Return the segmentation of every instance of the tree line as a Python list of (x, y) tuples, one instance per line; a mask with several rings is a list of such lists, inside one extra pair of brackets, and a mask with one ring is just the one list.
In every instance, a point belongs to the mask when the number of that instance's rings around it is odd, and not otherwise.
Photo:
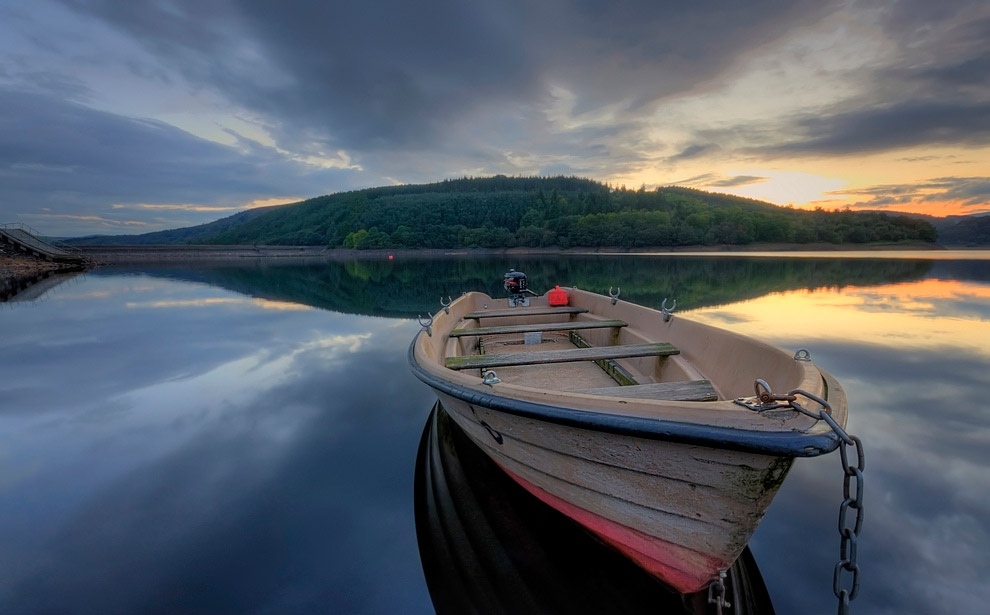
[(934, 242), (939, 235), (927, 220), (884, 214), (785, 208), (754, 200), (678, 187), (633, 190), (575, 177), (499, 177), (465, 178), (423, 185), (383, 187), (324, 196), (274, 209), (208, 237), (205, 243), (291, 245), (315, 245), (359, 249), (426, 248), (589, 247), (635, 248), (725, 244), (740, 245), (765, 242), (854, 244), (911, 240)]

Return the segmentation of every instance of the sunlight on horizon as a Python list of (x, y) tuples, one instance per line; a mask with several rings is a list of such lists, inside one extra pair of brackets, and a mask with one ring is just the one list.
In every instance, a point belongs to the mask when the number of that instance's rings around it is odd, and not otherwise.
[[(934, 351), (949, 346), (968, 349), (974, 355), (990, 359), (990, 284), (948, 279), (926, 279), (919, 281), (864, 287), (826, 287), (769, 294), (753, 300), (690, 311), (690, 318), (742, 334), (766, 339), (769, 332), (777, 339), (773, 343), (800, 338), (801, 344), (828, 343), (834, 340), (907, 349), (923, 348)], [(818, 329), (816, 323), (828, 323), (827, 330)], [(731, 326), (726, 327), (726, 316), (731, 316)]]
[[(750, 169), (741, 171), (729, 171), (732, 176), (753, 176), (767, 178), (762, 181), (734, 188), (728, 188), (729, 192), (745, 197), (766, 201), (781, 206), (791, 205), (798, 208), (813, 209), (812, 202), (827, 198), (828, 193), (841, 189), (847, 184), (847, 180), (801, 172), (787, 171), (765, 171)], [(717, 187), (707, 186), (706, 190), (719, 191)]]

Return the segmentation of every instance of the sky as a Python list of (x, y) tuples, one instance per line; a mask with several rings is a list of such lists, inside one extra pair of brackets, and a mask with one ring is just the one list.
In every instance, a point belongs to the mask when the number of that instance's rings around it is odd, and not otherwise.
[(246, 209), (354, 189), (484, 175), (577, 175), (632, 188), (677, 184), (801, 207), (868, 209), (950, 215), (990, 212), (990, 2), (983, 0), (614, 1), (610, 2), (453, 0), (278, 3), (255, 1), (0, 0), (0, 222), (22, 222), (49, 236), (139, 233), (208, 222)]

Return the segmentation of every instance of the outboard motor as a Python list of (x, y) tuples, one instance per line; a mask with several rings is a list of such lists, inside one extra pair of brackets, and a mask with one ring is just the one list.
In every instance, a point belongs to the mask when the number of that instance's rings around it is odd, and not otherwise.
[(527, 287), (527, 276), (523, 273), (510, 269), (503, 277), (503, 285), (505, 289), (509, 294), (509, 306), (529, 306), (529, 301), (528, 295), (536, 295)]

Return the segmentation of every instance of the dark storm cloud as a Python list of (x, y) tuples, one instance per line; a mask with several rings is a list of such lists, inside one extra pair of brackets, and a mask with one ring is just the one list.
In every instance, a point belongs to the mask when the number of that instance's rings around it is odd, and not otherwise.
[(713, 182), (708, 185), (719, 187), (734, 187), (748, 185), (756, 183), (760, 183), (767, 180), (766, 177), (746, 175), (738, 175), (740, 176), (727, 177)]
[[(165, 123), (153, 120), (129, 118), (41, 95), (0, 89), (0, 213), (4, 219), (18, 207), (30, 206), (56, 224), (60, 216), (93, 217), (147, 223), (164, 214), (160, 209), (152, 212), (128, 209), (114, 214), (111, 204), (155, 203), (239, 206), (258, 198), (297, 194), (321, 194), (331, 185), (347, 184), (346, 172), (319, 170), (287, 159), (273, 150), (242, 139), (238, 149), (201, 139)], [(221, 217), (215, 212), (196, 215), (187, 211), (182, 214), (199, 222)]]
[(197, 86), (218, 88), (231, 100), (274, 120), (281, 141), (373, 151), (386, 148), (427, 149), (439, 142), (465, 137), (458, 123), (482, 123), (470, 131), (474, 135), (504, 136), (499, 126), (484, 125), (508, 114), (522, 119), (509, 136), (527, 135), (526, 122), (540, 120), (533, 110), (547, 104), (551, 86), (563, 87), (576, 95), (573, 113), (581, 114), (618, 102), (631, 110), (721, 73), (740, 53), (827, 12), (829, 3), (764, 1), (744, 4), (626, 2), (603, 4), (560, 2), (536, 3), (445, 2), (422, 4), (403, 2), (312, 4), (291, 7), (257, 2), (204, 3), (183, 1), (155, 7), (131, 3), (70, 1), (66, 3), (129, 34)]
[[(989, 17), (979, 1), (917, 2), (848, 4), (839, 1), (673, 2), (491, 2), (445, 0), (424, 5), (393, 0), (370, 3), (312, 3), (285, 5), (246, 0), (139, 3), (105, 0), (57, 0), (3, 13), (10, 41), (0, 57), (0, 80), (15, 92), (39, 96), (34, 103), (0, 109), (25, 115), (3, 123), (0, 158), (9, 163), (14, 153), (33, 148), (33, 157), (2, 166), (4, 202), (108, 219), (106, 207), (115, 202), (193, 202), (227, 206), (269, 196), (310, 195), (384, 183), (428, 181), (461, 174), (573, 173), (601, 178), (744, 154), (771, 158), (864, 152), (922, 144), (981, 145), (990, 137)], [(906, 43), (847, 77), (857, 97), (822, 108), (707, 131), (693, 120), (679, 127), (696, 134), (677, 151), (654, 136), (663, 102), (677, 96), (706, 97), (743, 78), (747, 61), (805, 33), (818, 38), (828, 17), (856, 10), (888, 40)], [(257, 125), (279, 148), (265, 148), (236, 134), (237, 147), (225, 148), (151, 122), (65, 106), (67, 100), (166, 118), (177, 112), (190, 122), (224, 114)], [(342, 149), (361, 169), (326, 171), (301, 165), (299, 158), (337, 156)], [(218, 217), (154, 218), (145, 214), (132, 220), (154, 228), (199, 222)], [(159, 109), (140, 99), (144, 85), (170, 99)], [(33, 133), (47, 137), (27, 147)]]
[(767, 177), (746, 175), (729, 176), (713, 173), (708, 173), (673, 182), (672, 185), (700, 186), (709, 187), (735, 187), (758, 183), (766, 181)]
[(51, 70), (37, 69), (30, 66), (22, 59), (16, 59), (6, 66), (0, 63), (0, 83), (16, 84), (19, 91), (48, 94), (59, 100), (87, 101), (92, 98), (94, 91), (81, 80), (71, 75)]
[(721, 149), (717, 144), (709, 143), (704, 144), (694, 144), (685, 148), (678, 153), (666, 159), (669, 162), (674, 162), (697, 158), (710, 153), (717, 151)]
[(962, 199), (968, 204), (986, 203), (990, 201), (990, 177), (976, 177), (972, 178), (943, 178), (949, 181), (956, 180), (946, 191), (946, 197), (954, 199)]
[[(990, 74), (990, 57), (983, 55), (967, 58), (960, 61), (940, 66), (934, 66), (919, 70), (913, 74), (909, 71), (904, 69), (896, 69), (889, 71), (890, 76), (911, 79), (918, 79), (936, 86), (940, 86), (948, 88), (963, 88), (971, 86), (985, 87)], [(986, 31), (978, 34), (982, 37), (990, 37), (990, 19), (983, 22)]]
[(990, 14), (983, 0), (962, 0), (936, 3), (916, 0), (886, 7), (881, 24), (889, 40), (902, 42), (893, 59), (869, 72), (857, 76), (863, 84), (872, 84), (865, 93), (818, 114), (793, 118), (789, 132), (794, 138), (762, 150), (768, 155), (821, 154), (849, 154), (923, 145), (961, 145), (967, 147), (983, 147), (990, 141)]
[(866, 199), (849, 205), (854, 208), (867, 207), (880, 208), (909, 203), (940, 202), (950, 201), (959, 203), (962, 207), (975, 208), (990, 206), (990, 177), (942, 177), (908, 184), (891, 184), (870, 186), (865, 188), (835, 191), (826, 194), (837, 196), (867, 197)]
[(836, 113), (832, 115), (804, 117), (795, 121), (792, 128), (801, 136), (793, 141), (759, 149), (763, 154), (774, 155), (808, 154), (827, 155), (872, 152), (921, 145), (945, 145), (984, 146), (990, 139), (990, 102), (970, 102), (962, 100), (955, 102), (911, 100), (897, 103)]
[(838, 103), (755, 125), (735, 126), (717, 130), (698, 131), (698, 137), (717, 142), (737, 142), (745, 153), (762, 157), (825, 156), (867, 153), (925, 145), (984, 147), (990, 140), (990, 7), (982, 0), (959, 0), (935, 3), (919, 0), (894, 3), (873, 3), (879, 26), (887, 40), (897, 44), (882, 61), (850, 73), (847, 78), (855, 87), (855, 95)]

